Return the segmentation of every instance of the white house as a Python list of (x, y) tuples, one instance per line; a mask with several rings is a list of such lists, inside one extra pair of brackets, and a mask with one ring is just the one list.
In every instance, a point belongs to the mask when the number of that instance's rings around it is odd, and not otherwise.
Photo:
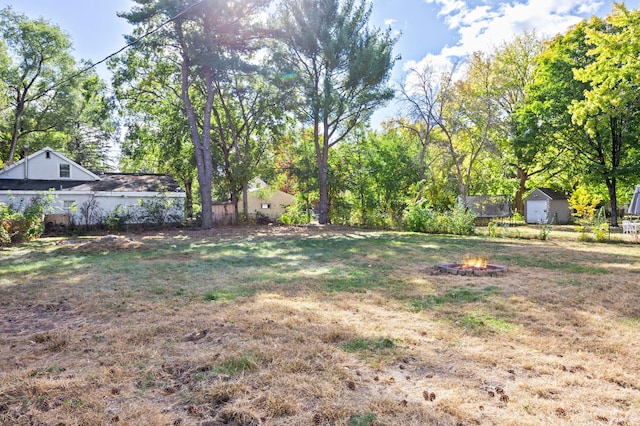
[(525, 209), (525, 222), (532, 224), (569, 224), (572, 218), (567, 196), (563, 194), (553, 191), (548, 188), (536, 188), (524, 199)]
[(139, 210), (142, 202), (162, 202), (169, 205), (169, 213), (174, 217), (182, 218), (185, 194), (173, 178), (165, 175), (142, 174), (106, 173), (95, 174), (47, 146), (0, 171), (0, 202), (19, 208), (28, 204), (33, 197), (51, 192), (54, 196), (52, 208), (54, 214), (62, 215), (77, 224), (96, 224), (116, 209), (131, 211)]

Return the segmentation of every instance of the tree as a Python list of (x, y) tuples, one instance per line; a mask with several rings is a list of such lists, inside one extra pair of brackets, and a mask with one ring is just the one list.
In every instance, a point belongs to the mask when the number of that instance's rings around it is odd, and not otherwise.
[(274, 160), (275, 166), (272, 171), (274, 174), (273, 181), (278, 183), (279, 187), (285, 192), (296, 195), (298, 205), (309, 212), (317, 204), (318, 194), (314, 189), (318, 189), (314, 146), (313, 145), (313, 130), (308, 128), (302, 129), (290, 126), (287, 132), (281, 136), (274, 152)]
[(527, 96), (527, 91), (534, 80), (534, 75), (539, 57), (543, 49), (543, 44), (534, 32), (525, 32), (499, 47), (494, 53), (494, 80), (496, 87), (497, 100), (501, 111), (500, 129), (503, 136), (503, 143), (501, 148), (503, 164), (514, 169), (518, 185), (515, 194), (515, 209), (524, 215), (524, 206), (523, 197), (530, 179), (535, 176), (547, 173), (552, 175), (561, 169), (559, 160), (562, 156), (562, 150), (558, 150), (550, 143), (552, 139), (533, 139), (530, 128), (533, 123), (526, 120), (531, 117), (524, 112)]
[(367, 1), (361, 0), (357, 5), (355, 0), (285, 0), (281, 12), (285, 48), (277, 60), (285, 66), (285, 71), (299, 87), (299, 94), (303, 101), (300, 111), (301, 119), (312, 126), (319, 181), (319, 221), (322, 225), (328, 222), (329, 197), (328, 165), (329, 150), (344, 139), (357, 125), (366, 121), (374, 110), (393, 96), (391, 89), (386, 86), (391, 69), (395, 61), (392, 51), (395, 41), (389, 33), (367, 28), (372, 8)]
[(498, 155), (499, 149), (497, 143), (499, 137), (498, 132), (501, 114), (497, 100), (496, 87), (492, 68), (494, 59), (488, 54), (477, 52), (472, 54), (468, 61), (464, 78), (455, 82), (451, 93), (452, 101), (452, 107), (445, 111), (444, 120), (447, 126), (445, 144), (453, 160), (454, 172), (458, 185), (460, 198), (465, 205), (473, 182), (472, 178), (476, 165), (489, 150)]
[[(74, 78), (75, 88), (69, 93), (67, 113), (65, 120), (64, 134), (58, 148), (67, 153), (72, 160), (93, 171), (106, 171), (110, 169), (109, 160), (109, 144), (113, 141), (115, 128), (113, 115), (114, 104), (106, 83), (97, 74), (94, 70), (89, 70)], [(42, 144), (48, 143), (44, 140)]]
[(214, 84), (217, 99), (213, 110), (215, 147), (221, 152), (221, 163), (220, 172), (225, 178), (225, 187), (230, 194), (237, 217), (239, 192), (242, 192), (244, 220), (248, 220), (248, 189), (250, 181), (259, 176), (268, 148), (275, 143), (279, 129), (283, 122), (286, 93), (281, 92), (268, 80), (269, 74), (261, 75), (262, 68), (252, 65), (245, 70), (228, 70), (224, 78), (218, 78)]
[[(545, 186), (555, 186), (549, 182), (550, 178), (564, 177), (572, 187), (579, 176), (584, 172), (584, 159), (580, 158), (579, 150), (575, 149), (587, 137), (582, 126), (575, 124), (568, 109), (573, 100), (581, 98), (589, 86), (574, 79), (573, 69), (582, 67), (591, 60), (585, 42), (584, 32), (587, 22), (582, 22), (563, 35), (559, 35), (547, 42), (537, 58), (531, 81), (525, 86), (525, 98), (513, 114), (514, 137), (512, 145), (513, 154), (518, 160), (520, 186), (536, 175), (546, 174)], [(554, 188), (558, 190), (569, 189), (565, 186)]]
[(0, 87), (5, 93), (6, 98), (10, 99), (8, 108), (11, 112), (6, 122), (0, 124), (0, 136), (2, 143), (2, 155), (7, 165), (15, 161), (19, 141), (39, 132), (46, 132), (61, 127), (65, 116), (61, 111), (65, 106), (64, 102), (65, 92), (71, 90), (71, 85), (55, 86), (56, 82), (74, 73), (75, 62), (70, 53), (71, 44), (67, 35), (57, 26), (43, 19), (32, 20), (21, 14), (14, 13), (10, 7), (0, 10), (0, 32), (3, 38), (0, 71), (0, 78), (3, 83)]
[[(342, 147), (346, 150), (352, 164), (349, 168), (352, 174), (349, 179), (353, 192), (358, 194), (359, 208), (359, 215), (363, 225), (382, 227), (388, 227), (399, 223), (410, 199), (414, 198), (416, 191), (416, 179), (422, 144), (416, 143), (417, 137), (407, 138), (402, 128), (388, 127), (379, 132), (368, 131), (364, 137), (356, 138), (353, 142)], [(424, 181), (418, 181), (419, 190), (422, 191)]]
[(444, 111), (449, 105), (449, 98), (447, 94), (451, 84), (452, 74), (455, 68), (448, 70), (438, 70), (434, 64), (428, 63), (420, 68), (411, 69), (400, 86), (400, 102), (406, 117), (396, 120), (397, 125), (415, 135), (420, 142), (418, 178), (420, 183), (417, 200), (423, 198), (423, 190), (426, 183), (427, 160), (429, 148), (436, 143), (438, 130), (442, 130), (441, 126), (444, 126)]
[[(157, 30), (146, 46), (155, 49), (164, 49), (175, 54), (180, 70), (180, 96), (187, 119), (190, 136), (194, 149), (202, 209), (202, 227), (208, 229), (213, 227), (213, 217), (211, 208), (214, 167), (211, 150), (214, 100), (216, 96), (215, 82), (221, 71), (237, 67), (244, 54), (260, 47), (255, 43), (266, 35), (262, 28), (256, 28), (256, 18), (269, 4), (271, 0), (235, 0), (231, 1), (213, 0), (134, 0), (139, 6), (121, 15), (134, 25), (141, 25), (149, 31)], [(161, 30), (155, 28), (160, 21), (173, 24)]]
[(21, 142), (33, 151), (48, 145), (64, 153), (77, 162), (95, 171), (108, 170), (108, 143), (113, 135), (112, 104), (105, 82), (92, 70), (80, 70), (71, 54), (71, 43), (67, 35), (57, 26), (43, 19), (32, 20), (23, 15), (14, 13), (9, 7), (0, 11), (0, 26), (3, 37), (0, 43), (0, 143), (0, 154), (8, 164), (15, 161)]
[[(193, 145), (181, 98), (180, 60), (176, 51), (167, 49), (157, 49), (153, 42), (128, 51), (123, 55), (110, 61), (109, 65), (114, 74), (113, 83), (124, 126), (127, 130), (121, 149), (120, 167), (124, 171), (131, 171), (169, 174), (176, 178), (185, 192), (185, 216), (193, 218), (194, 185), (197, 175)], [(140, 36), (141, 29), (137, 29), (133, 36)]]
[(583, 126), (588, 136), (587, 143), (581, 145), (583, 154), (595, 167), (593, 171), (605, 181), (608, 191), (611, 214), (611, 224), (617, 227), (617, 186), (619, 179), (637, 174), (640, 170), (640, 165), (628, 155), (637, 145), (640, 121), (640, 96), (637, 91), (640, 86), (640, 65), (637, 60), (640, 55), (640, 11), (629, 11), (623, 4), (615, 3), (612, 14), (606, 18), (604, 25), (597, 24), (588, 26), (585, 31), (586, 43), (592, 47), (589, 53), (593, 60), (582, 68), (575, 70), (575, 79), (589, 85), (589, 90), (584, 92), (584, 98), (574, 100), (569, 108), (574, 122)]
[(195, 158), (193, 152), (193, 145), (189, 138), (188, 127), (180, 105), (176, 105), (176, 100), (170, 98), (156, 103), (154, 109), (148, 111), (148, 115), (138, 114), (133, 115), (133, 111), (129, 108), (128, 112), (138, 119), (127, 124), (127, 135), (122, 144), (122, 157), (120, 161), (120, 166), (123, 171), (171, 174), (178, 181), (185, 192), (185, 215), (189, 218), (193, 218), (193, 188), (196, 177)]
[(637, 23), (630, 19), (625, 23), (624, 8), (618, 5), (614, 9), (614, 15), (604, 20), (596, 18), (581, 23), (551, 41), (541, 56), (530, 91), (525, 112), (528, 116), (529, 130), (536, 139), (549, 138), (558, 146), (573, 154), (574, 162), (580, 166), (582, 177), (605, 184), (608, 191), (612, 226), (617, 226), (617, 185), (620, 178), (628, 177), (638, 170), (630, 156), (636, 144), (638, 121), (637, 97), (632, 77), (628, 73), (633, 69), (626, 66), (627, 61), (635, 64), (638, 51), (637, 43), (629, 36), (638, 30)]

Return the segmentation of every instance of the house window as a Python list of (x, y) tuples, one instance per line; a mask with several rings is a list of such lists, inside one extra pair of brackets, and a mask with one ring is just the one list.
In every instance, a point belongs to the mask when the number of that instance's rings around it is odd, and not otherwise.
[(46, 151), (45, 153), (46, 155), (46, 159), (50, 159), (50, 151)]
[(70, 165), (68, 164), (60, 164), (59, 169), (59, 174), (60, 178), (70, 178)]
[(262, 203), (261, 205), (261, 209), (268, 209), (270, 208), (270, 204), (266, 203)]

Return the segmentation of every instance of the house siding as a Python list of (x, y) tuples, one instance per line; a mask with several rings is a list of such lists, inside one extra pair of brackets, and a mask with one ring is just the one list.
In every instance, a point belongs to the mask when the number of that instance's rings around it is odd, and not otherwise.
[[(140, 211), (141, 202), (158, 202), (163, 198), (171, 201), (172, 206), (167, 213), (173, 216), (183, 217), (184, 193), (169, 193), (159, 194), (155, 192), (102, 192), (80, 191), (0, 191), (0, 202), (10, 205), (19, 210), (28, 205), (34, 197), (40, 196), (53, 195), (50, 214), (67, 214), (71, 223), (82, 225), (94, 225), (102, 222), (104, 218), (119, 207), (131, 213), (135, 213)], [(91, 217), (82, 215), (81, 207), (88, 204), (94, 198), (97, 207)], [(75, 208), (64, 208), (65, 201), (74, 202)]]
[[(248, 192), (247, 199), (248, 210), (249, 214), (254, 214), (259, 213), (263, 214), (271, 219), (276, 219), (285, 213), (287, 207), (295, 202), (295, 197), (282, 191), (277, 190), (270, 198), (262, 198), (258, 195), (259, 191)], [(269, 208), (263, 208), (262, 204), (268, 204)]]
[[(145, 212), (140, 203), (166, 201), (170, 206), (165, 213), (173, 217), (183, 218), (184, 194), (175, 180), (169, 176), (161, 175), (111, 173), (96, 175), (58, 153), (47, 147), (0, 171), (0, 202), (10, 205), (17, 210), (23, 210), (36, 196), (52, 195), (51, 215), (68, 215), (71, 222), (82, 225), (93, 225), (101, 222), (119, 206), (132, 214), (132, 222), (136, 221), (136, 216)], [(97, 207), (91, 216), (82, 213), (82, 207), (89, 205), (92, 199)], [(69, 178), (60, 177), (60, 164), (69, 165)]]
[[(1, 178), (6, 179), (50, 180), (55, 180), (94, 181), (99, 179), (96, 175), (83, 168), (77, 164), (49, 148), (46, 148), (31, 155), (0, 172)], [(60, 178), (60, 164), (69, 165), (70, 176), (67, 178)]]

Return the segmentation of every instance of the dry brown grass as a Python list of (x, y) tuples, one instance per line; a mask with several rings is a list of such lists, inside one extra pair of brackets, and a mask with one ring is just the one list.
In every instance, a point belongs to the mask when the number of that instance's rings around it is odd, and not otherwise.
[[(126, 252), (57, 245), (52, 241), (1, 252), (3, 268), (27, 256), (24, 269), (0, 276), (0, 424), (77, 425), (132, 424), (187, 425), (340, 425), (353, 424), (422, 425), (429, 424), (570, 425), (640, 424), (640, 248), (630, 244), (588, 244), (562, 239), (549, 241), (461, 239), (368, 232), (341, 228), (279, 228), (250, 230), (230, 229), (199, 233), (170, 233), (136, 236)], [(510, 269), (499, 277), (460, 277), (433, 273), (436, 259), (456, 260), (469, 248), (491, 252), (491, 258)], [(226, 269), (215, 269), (216, 254), (205, 249), (212, 245), (226, 249), (238, 243), (252, 244), (247, 251), (260, 253)], [(331, 257), (327, 263), (302, 254), (298, 242), (320, 244), (314, 248)], [(253, 291), (211, 301), (203, 297), (207, 289), (236, 292), (246, 287)], [(260, 247), (275, 240), (284, 264), (261, 264), (275, 246)], [(335, 275), (351, 279), (349, 272), (363, 277), (345, 290)], [(382, 240), (350, 253), (351, 242), (367, 243), (383, 235)], [(168, 268), (158, 275), (144, 273), (147, 264)], [(138, 250), (145, 256), (126, 260)], [(57, 258), (61, 267), (48, 267)], [(583, 269), (565, 269), (574, 263)], [(250, 277), (262, 274), (257, 284)], [(350, 244), (338, 247), (345, 237)]]

